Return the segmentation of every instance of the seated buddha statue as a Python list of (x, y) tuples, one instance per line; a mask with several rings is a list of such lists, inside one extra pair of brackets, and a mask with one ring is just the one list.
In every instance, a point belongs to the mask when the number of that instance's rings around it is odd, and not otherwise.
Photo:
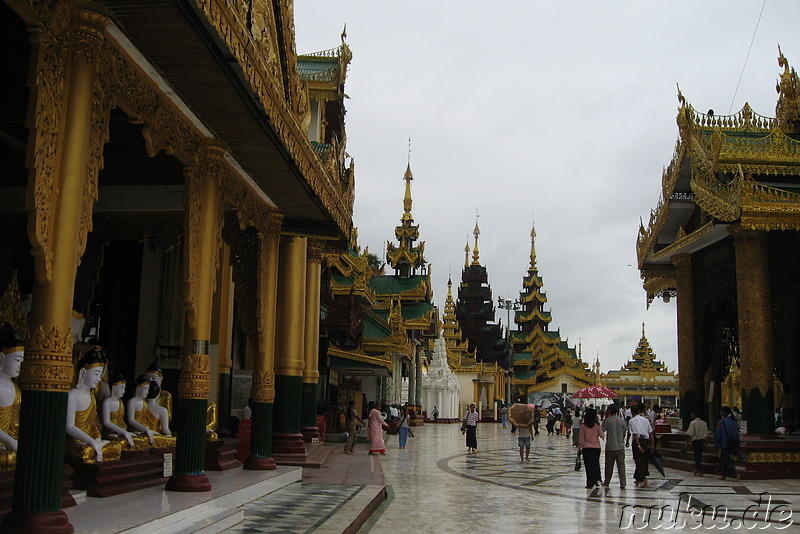
[[(127, 409), (127, 418), (129, 427), (139, 432), (146, 437), (151, 446), (158, 448), (170, 447), (176, 445), (176, 438), (171, 435), (167, 421), (163, 425), (163, 419), (167, 416), (166, 409), (157, 405), (155, 399), (159, 393), (157, 384), (143, 375), (136, 379), (136, 393), (128, 402)], [(150, 401), (154, 406), (159, 413), (153, 414), (150, 409)], [(153, 399), (149, 399), (152, 390)]]
[(107, 362), (98, 346), (84, 347), (78, 365), (79, 369), (76, 384), (69, 392), (67, 400), (66, 433), (71, 439), (67, 440), (66, 456), (71, 460), (81, 460), (88, 463), (99, 462), (120, 459), (122, 446), (119, 442), (103, 440), (99, 429), (96, 402), (95, 397), (92, 391), (99, 384)]
[(10, 470), (15, 467), (21, 402), (21, 393), (14, 379), (19, 375), (24, 355), (24, 344), (18, 334), (7, 322), (0, 332), (0, 386), (0, 446), (0, 471)]
[(173, 416), (172, 398), (171, 394), (162, 388), (163, 373), (158, 364), (154, 362), (148, 366), (143, 375), (151, 381), (155, 381), (159, 389), (159, 395), (156, 402), (167, 410), (169, 420), (171, 421)]
[(112, 380), (110, 387), (110, 396), (103, 401), (101, 406), (102, 438), (112, 441), (120, 441), (123, 445), (123, 449), (142, 449), (149, 448), (149, 442), (147, 438), (139, 436), (135, 437), (127, 430), (127, 425), (125, 421), (125, 407), (121, 400), (126, 388), (126, 380), (121, 374), (117, 374)]

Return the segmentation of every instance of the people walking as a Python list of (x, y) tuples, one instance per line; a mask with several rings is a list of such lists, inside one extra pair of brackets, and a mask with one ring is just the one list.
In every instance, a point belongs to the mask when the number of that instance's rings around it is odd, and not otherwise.
[(409, 433), (411, 429), (408, 415), (405, 405), (400, 410), (398, 425), (397, 429), (399, 438), (399, 449), (405, 449)]
[(608, 407), (608, 414), (602, 422), (602, 428), (605, 433), (606, 438), (605, 447), (605, 464), (603, 486), (608, 487), (616, 464), (618, 477), (622, 489), (626, 488), (625, 461), (625, 438), (627, 430), (627, 425), (625, 421), (619, 414), (619, 409), (614, 403)]
[(571, 410), (566, 410), (566, 412), (564, 415), (564, 419), (563, 426), (565, 433), (566, 438), (569, 439), (572, 431), (572, 425), (573, 423), (572, 418), (572, 414)]
[(357, 430), (357, 424), (364, 426), (364, 422), (358, 415), (355, 408), (355, 402), (351, 400), (348, 405), (346, 413), (346, 427), (347, 437), (344, 448), (344, 452), (351, 455), (354, 451), (354, 445), (356, 440)]
[(578, 445), (581, 422), (581, 418), (580, 409), (576, 408), (573, 415), (572, 420), (572, 445), (577, 448)]
[(507, 428), (508, 424), (508, 408), (505, 402), (503, 402), (500, 409), (502, 428)]
[(476, 430), (479, 419), (479, 415), (475, 404), (471, 403), (468, 410), (465, 415), (463, 420), (462, 427), (466, 434), (466, 443), (469, 453), (477, 452), (477, 441)]
[[(520, 458), (520, 462), (529, 461), (530, 452), (532, 437), (532, 432), (533, 420), (527, 426), (516, 426)], [(523, 457), (523, 452), (524, 454), (524, 460)]]
[(369, 415), (368, 438), (371, 442), (369, 454), (374, 455), (378, 454), (382, 455), (386, 455), (385, 444), (383, 437), (383, 428), (388, 428), (388, 425), (385, 421), (380, 411), (381, 407), (381, 402), (376, 402), (373, 408), (370, 410)]
[(540, 413), (538, 405), (533, 405), (533, 422), (534, 436), (539, 436)]
[(604, 436), (603, 430), (597, 420), (597, 412), (593, 409), (588, 409), (585, 414), (582, 426), (581, 424), (578, 448), (580, 454), (582, 454), (586, 475), (586, 488), (591, 488), (600, 484), (601, 476), (599, 461), (600, 453), (600, 441)]
[(726, 480), (729, 476), (739, 480), (741, 475), (737, 473), (732, 457), (738, 454), (741, 443), (737, 425), (731, 417), (731, 409), (727, 406), (723, 406), (720, 411), (721, 418), (717, 426), (715, 434), (715, 446), (720, 449), (720, 458), (721, 464), (722, 480)]
[(695, 466), (694, 475), (700, 477), (704, 476), (702, 465), (702, 456), (709, 431), (707, 424), (700, 416), (698, 410), (694, 409), (691, 413), (692, 420), (687, 430), (687, 439), (691, 442), (693, 450)]
[(635, 405), (633, 408), (634, 415), (629, 422), (629, 430), (632, 441), (632, 448), (633, 456), (636, 467), (634, 474), (634, 480), (636, 486), (644, 488), (648, 486), (647, 476), (649, 476), (649, 453), (654, 449), (655, 443), (653, 429), (648, 419), (642, 415), (644, 408), (640, 405)]

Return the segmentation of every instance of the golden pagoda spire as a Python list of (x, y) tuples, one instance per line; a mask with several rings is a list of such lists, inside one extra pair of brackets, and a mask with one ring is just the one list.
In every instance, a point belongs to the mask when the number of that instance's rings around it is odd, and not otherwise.
[(413, 221), (413, 217), (411, 213), (412, 205), (411, 186), (411, 182), (413, 179), (413, 175), (410, 168), (410, 162), (409, 162), (403, 179), (406, 181), (404, 200), (403, 202), (404, 208), (404, 213), (401, 219), (406, 220)]
[(472, 255), (473, 259), (470, 265), (480, 265), (479, 260), (479, 247), (478, 242), (480, 234), (480, 231), (478, 223), (478, 219), (479, 215), (476, 207), (476, 224), (473, 231), (475, 242), (473, 249), (473, 253)]
[(465, 269), (469, 267), (469, 260), (470, 248), (468, 240), (467, 239), (467, 243), (464, 250), (465, 250), (465, 266), (464, 264)]
[(532, 228), (530, 236), (531, 238), (531, 245), (530, 260), (529, 271), (536, 271), (536, 263), (535, 240), (536, 234), (535, 227), (532, 223)]

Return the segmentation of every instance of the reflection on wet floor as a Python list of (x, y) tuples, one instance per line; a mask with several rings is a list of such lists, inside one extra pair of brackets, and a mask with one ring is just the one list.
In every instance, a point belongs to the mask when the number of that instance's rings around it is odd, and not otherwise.
[[(429, 425), (415, 430), (416, 437), (405, 450), (398, 450), (396, 437), (387, 437), (388, 455), (382, 458), (387, 484), (393, 489), (394, 499), (374, 516), (368, 531), (372, 534), (405, 531), (411, 523), (416, 533), (465, 533), (530, 532), (537, 528), (567, 532), (616, 532), (622, 529), (666, 529), (677, 532), (722, 527), (757, 530), (765, 526), (767, 531), (800, 532), (800, 485), (796, 480), (744, 481), (723, 481), (712, 475), (697, 479), (687, 472), (666, 469), (666, 477), (650, 476), (650, 488), (639, 489), (629, 480), (626, 489), (621, 489), (616, 475), (608, 488), (585, 489), (585, 472), (574, 472), (575, 449), (566, 437), (541, 435), (533, 441), (530, 462), (520, 462), (516, 437), (498, 424), (481, 424), (478, 430), (479, 453), (469, 455), (457, 425)], [(773, 512), (770, 524), (764, 523), (766, 502), (762, 492), (770, 492)], [(626, 459), (626, 470), (629, 478), (635, 470), (629, 453)], [(728, 512), (710, 517), (713, 509)], [(775, 512), (778, 501), (783, 508)]]

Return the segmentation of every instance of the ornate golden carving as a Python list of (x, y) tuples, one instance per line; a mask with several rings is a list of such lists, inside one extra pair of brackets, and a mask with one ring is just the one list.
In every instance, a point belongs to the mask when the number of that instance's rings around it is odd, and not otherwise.
[(780, 452), (746, 451), (747, 463), (800, 463), (800, 452), (796, 452), (788, 451)]
[(273, 371), (269, 370), (254, 371), (251, 394), (251, 398), (256, 402), (269, 403), (273, 403), (275, 398), (275, 376)]
[(343, 195), (338, 176), (330, 173), (311, 146), (300, 123), (308, 108), (307, 96), (299, 81), (296, 58), (294, 52), (292, 9), (290, 5), (284, 3), (279, 11), (272, 13), (279, 31), (275, 37), (283, 35), (283, 42), (276, 42), (278, 49), (286, 51), (285, 64), (289, 69), (280, 76), (275, 76), (276, 65), (265, 58), (262, 42), (271, 43), (272, 35), (256, 36), (240, 29), (246, 27), (234, 12), (228, 8), (229, 4), (215, 0), (196, 0), (199, 8), (240, 65), (244, 76), (253, 91), (257, 95), (279, 138), (297, 165), (309, 185), (345, 236), (349, 235), (352, 219), (352, 196)]
[(178, 394), (180, 398), (195, 399), (208, 399), (211, 387), (210, 378), (210, 357), (206, 354), (189, 354), (184, 357), (181, 367), (178, 386)]
[(309, 238), (307, 246), (307, 259), (308, 263), (320, 265), (322, 262), (322, 257), (325, 246), (325, 242), (322, 240)]
[(26, 346), (25, 359), (18, 380), (19, 387), (24, 390), (65, 392), (69, 390), (72, 384), (73, 375), (72, 356), (72, 336), (68, 327), (63, 333), (54, 327), (47, 333), (42, 325), (38, 325), (27, 342)]

